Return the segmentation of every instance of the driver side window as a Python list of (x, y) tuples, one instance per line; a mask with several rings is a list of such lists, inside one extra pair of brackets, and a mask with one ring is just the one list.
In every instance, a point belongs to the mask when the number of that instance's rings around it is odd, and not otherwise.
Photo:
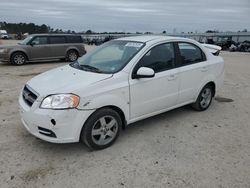
[(34, 45), (41, 45), (48, 44), (48, 40), (47, 37), (36, 37), (34, 40), (33, 39), (31, 43)]
[(156, 72), (154, 73), (160, 72), (174, 68), (175, 64), (175, 55), (173, 43), (166, 43), (154, 47), (149, 51), (147, 53), (139, 62), (138, 64), (139, 66), (138, 68), (142, 67), (146, 67), (151, 68)]

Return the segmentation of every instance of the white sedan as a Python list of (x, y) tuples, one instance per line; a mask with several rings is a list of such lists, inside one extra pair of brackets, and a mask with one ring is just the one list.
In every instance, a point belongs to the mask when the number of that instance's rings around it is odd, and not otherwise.
[(118, 39), (103, 44), (71, 64), (48, 71), (33, 78), (24, 86), (19, 98), (19, 108), (22, 122), (27, 130), (35, 136), (47, 141), (56, 143), (83, 142), (91, 149), (103, 149), (113, 144), (119, 135), (121, 129), (129, 124), (184, 105), (191, 104), (195, 110), (204, 111), (209, 107), (216, 92), (222, 86), (224, 71), (224, 60), (219, 56), (213, 55), (211, 51), (217, 54), (217, 47), (203, 45), (193, 40), (182, 38), (159, 36), (138, 36)]

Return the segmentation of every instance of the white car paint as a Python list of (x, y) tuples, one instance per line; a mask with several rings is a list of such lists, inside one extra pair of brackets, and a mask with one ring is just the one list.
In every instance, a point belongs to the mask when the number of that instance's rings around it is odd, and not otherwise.
[[(129, 62), (121, 71), (113, 74), (103, 74), (84, 71), (72, 68), (68, 65), (55, 69), (49, 71), (39, 75), (27, 82), (27, 86), (40, 95), (31, 107), (25, 103), (21, 92), (19, 99), (19, 107), (22, 121), (27, 130), (32, 134), (46, 141), (58, 143), (75, 142), (79, 141), (81, 130), (89, 116), (98, 109), (107, 106), (114, 106), (118, 108), (123, 112), (127, 124), (129, 124), (148, 117), (194, 102), (198, 96), (203, 86), (210, 82), (214, 82), (216, 86), (216, 91), (220, 88), (223, 82), (224, 66), (224, 62), (221, 57), (212, 55), (208, 49), (199, 43), (193, 40), (182, 38), (159, 36), (142, 36), (138, 37), (129, 37), (116, 40), (138, 41), (146, 44)], [(157, 73), (151, 78), (132, 79), (132, 71), (138, 61), (153, 47), (168, 42), (187, 42), (198, 46), (204, 53), (206, 57), (206, 61), (172, 69)], [(77, 108), (64, 110), (41, 109), (40, 106), (43, 99), (47, 96), (53, 94), (59, 94), (61, 93), (72, 93), (80, 96), (80, 102)], [(37, 128), (38, 126), (53, 130), (56, 134), (57, 138), (53, 138), (40, 134)], [(50, 119), (55, 119), (57, 123), (53, 125)], [(152, 74), (148, 71), (147, 74)]]

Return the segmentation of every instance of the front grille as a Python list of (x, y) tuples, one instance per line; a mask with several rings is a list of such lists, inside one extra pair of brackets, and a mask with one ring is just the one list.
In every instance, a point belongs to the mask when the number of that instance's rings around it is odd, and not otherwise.
[(30, 106), (34, 105), (33, 104), (36, 100), (38, 96), (38, 95), (31, 91), (31, 89), (29, 89), (26, 85), (23, 90), (23, 91), (22, 95), (25, 102)]
[(48, 129), (41, 127), (38, 126), (39, 133), (46, 136), (54, 138), (56, 138), (56, 134), (52, 131)]

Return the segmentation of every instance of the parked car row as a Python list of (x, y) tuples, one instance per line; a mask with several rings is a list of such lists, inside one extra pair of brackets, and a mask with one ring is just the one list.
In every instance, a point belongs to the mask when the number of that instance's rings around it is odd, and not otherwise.
[(57, 35), (51, 34), (36, 34), (32, 35), (29, 35), (26, 39), (19, 43), (15, 45), (0, 45), (0, 61), (5, 62), (10, 62), (16, 65), (22, 65), (28, 62), (51, 60), (59, 59), (68, 61), (72, 62), (86, 53), (85, 47), (82, 39), (80, 35), (60, 34), (61, 35), (55, 34)]
[(250, 41), (245, 41), (241, 43), (236, 43), (231, 45), (229, 48), (229, 50), (233, 52), (234, 51), (246, 52), (250, 52)]
[(217, 37), (217, 41), (214, 41), (212, 38), (208, 37), (203, 37), (201, 41), (198, 41), (202, 43), (203, 43), (216, 45), (221, 47), (223, 51), (224, 50), (228, 50), (234, 52), (232, 51), (246, 52), (250, 52), (250, 41), (246, 40), (242, 42), (236, 42), (232, 40), (232, 37), (228, 36), (219, 36), (221, 37)]
[(206, 37), (201, 39), (203, 40), (198, 42), (205, 43), (219, 46), (223, 49), (221, 50), (228, 50), (231, 45), (236, 43), (233, 41), (231, 36), (220, 36), (216, 38), (218, 39), (215, 41), (211, 38), (208, 37), (207, 39)]
[(84, 42), (89, 45), (95, 45), (97, 46), (109, 41), (115, 39), (115, 37), (111, 36), (108, 36), (104, 37), (100, 37), (88, 38), (84, 39)]

